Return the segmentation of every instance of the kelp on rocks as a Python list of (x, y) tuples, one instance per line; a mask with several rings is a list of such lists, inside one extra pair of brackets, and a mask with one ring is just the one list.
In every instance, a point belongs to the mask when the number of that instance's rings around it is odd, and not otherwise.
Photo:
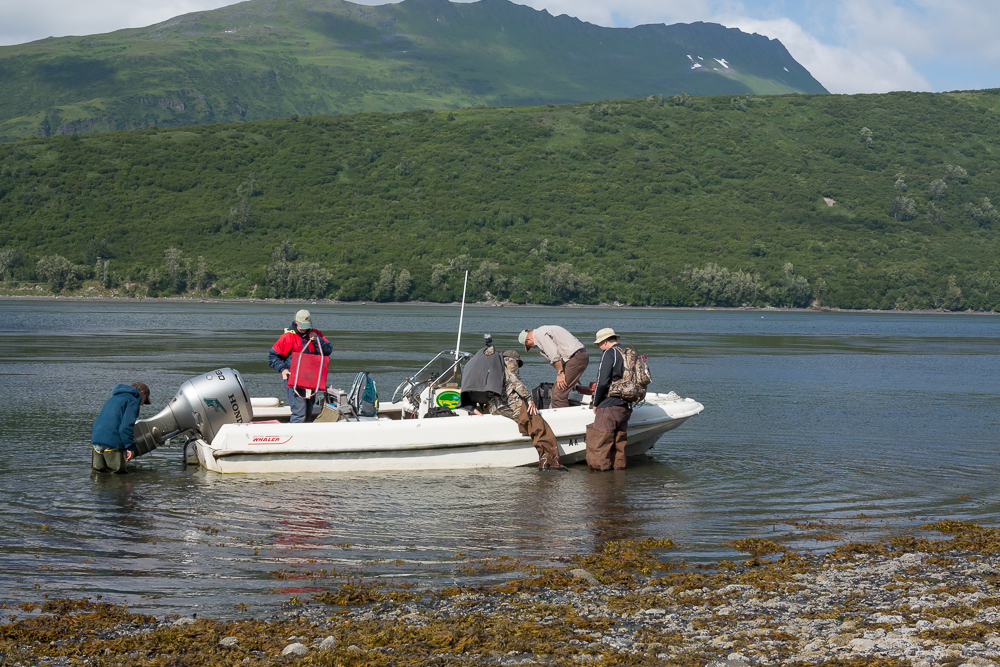
[(902, 536), (880, 542), (843, 544), (824, 555), (795, 554), (772, 541), (753, 538), (730, 543), (752, 558), (709, 564), (670, 563), (661, 556), (674, 545), (669, 539), (605, 542), (595, 553), (574, 557), (564, 567), (541, 567), (502, 557), (483, 559), (469, 565), (514, 578), (495, 584), (430, 591), (339, 572), (275, 573), (282, 578), (311, 578), (319, 589), (308, 601), (296, 598), (280, 613), (268, 619), (223, 620), (150, 616), (130, 611), (126, 606), (91, 600), (49, 600), (21, 605), (0, 627), (0, 663), (7, 665), (196, 666), (296, 664), (300, 665), (563, 664), (702, 666), (718, 658), (753, 664), (868, 666), (991, 664), (1000, 663), (1000, 530), (963, 522), (946, 521), (922, 527), (950, 537)]

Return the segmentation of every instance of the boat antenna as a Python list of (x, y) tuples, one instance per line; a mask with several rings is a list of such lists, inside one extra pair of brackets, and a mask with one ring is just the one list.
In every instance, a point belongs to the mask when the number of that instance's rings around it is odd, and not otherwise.
[(468, 278), (468, 270), (466, 270), (463, 288), (463, 292), (457, 341), (456, 343), (455, 356), (456, 360), (458, 360), (460, 356), (460, 346), (462, 330), (464, 315), (464, 311)]

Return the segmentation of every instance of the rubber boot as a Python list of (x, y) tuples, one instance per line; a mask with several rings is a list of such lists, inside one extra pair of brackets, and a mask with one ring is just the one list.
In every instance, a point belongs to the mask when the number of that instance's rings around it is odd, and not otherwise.
[(586, 439), (586, 461), (591, 469), (601, 471), (611, 470), (613, 461), (614, 433), (596, 430), (591, 426), (587, 426)]

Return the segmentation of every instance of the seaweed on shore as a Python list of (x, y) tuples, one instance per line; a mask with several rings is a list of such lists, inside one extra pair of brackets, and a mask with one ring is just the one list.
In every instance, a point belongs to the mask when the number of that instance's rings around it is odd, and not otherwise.
[[(0, 625), (1, 664), (166, 667), (241, 665), (511, 665), (515, 664), (670, 665), (699, 667), (732, 654), (754, 656), (753, 661), (799, 667), (814, 665), (900, 667), (912, 661), (887, 651), (858, 653), (858, 649), (907, 625), (940, 666), (968, 662), (956, 647), (976, 647), (971, 655), (998, 658), (997, 610), (1000, 605), (995, 559), (976, 565), (998, 550), (1000, 530), (950, 520), (921, 528), (949, 536), (942, 539), (896, 537), (879, 543), (843, 545), (823, 556), (796, 554), (769, 540), (735, 541), (733, 545), (755, 555), (744, 561), (692, 565), (663, 559), (671, 540), (613, 541), (556, 568), (502, 558), (482, 559), (482, 564), (506, 580), (491, 585), (455, 587), (432, 591), (361, 576), (361, 572), (275, 572), (280, 580), (311, 579), (316, 590), (308, 600), (294, 596), (281, 615), (268, 619), (223, 620), (169, 617), (160, 619), (99, 600), (49, 600), (25, 604)], [(850, 574), (849, 582), (831, 590), (829, 581)], [(284, 653), (300, 643), (305, 654)], [(822, 633), (822, 641), (800, 635)]]

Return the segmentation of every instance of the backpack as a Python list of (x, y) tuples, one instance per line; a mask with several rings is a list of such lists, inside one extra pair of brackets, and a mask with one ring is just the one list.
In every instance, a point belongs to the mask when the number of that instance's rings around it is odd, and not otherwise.
[(377, 417), (379, 406), (376, 383), (366, 372), (358, 373), (348, 394), (348, 403), (358, 417)]
[(646, 387), (652, 382), (646, 356), (639, 354), (634, 346), (623, 349), (623, 374), (621, 378), (613, 381), (608, 389), (608, 395), (620, 398), (626, 402), (633, 403), (642, 401), (646, 394)]

